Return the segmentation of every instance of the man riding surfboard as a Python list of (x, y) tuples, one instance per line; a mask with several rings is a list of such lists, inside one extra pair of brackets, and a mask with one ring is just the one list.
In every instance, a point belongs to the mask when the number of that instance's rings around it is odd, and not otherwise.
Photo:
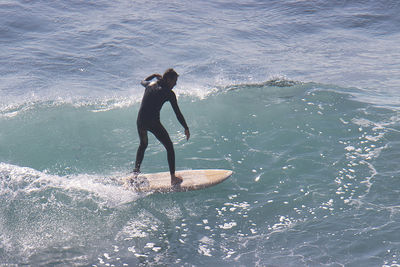
[[(175, 113), (178, 120), (185, 130), (185, 134), (188, 141), (190, 137), (190, 132), (185, 120), (178, 106), (176, 95), (172, 90), (176, 83), (179, 75), (171, 68), (166, 70), (162, 76), (159, 74), (152, 74), (140, 83), (145, 87), (145, 89), (137, 119), (137, 127), (140, 140), (140, 144), (137, 152), (134, 172), (136, 177), (140, 172), (140, 167), (144, 157), (144, 154), (148, 144), (148, 130), (163, 144), (167, 151), (168, 162), (172, 185), (180, 184), (182, 182), (182, 178), (175, 175), (175, 154), (172, 142), (167, 131), (161, 123), (160, 118), (160, 112), (162, 107), (165, 102), (169, 101)], [(151, 82), (155, 77), (156, 81)]]

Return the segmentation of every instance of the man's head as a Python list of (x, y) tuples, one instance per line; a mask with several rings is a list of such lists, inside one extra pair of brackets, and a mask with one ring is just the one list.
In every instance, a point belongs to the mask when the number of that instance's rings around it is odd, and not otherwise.
[(176, 73), (174, 69), (170, 68), (171, 69), (167, 69), (163, 75), (162, 79), (165, 85), (170, 89), (171, 89), (175, 86), (179, 75)]

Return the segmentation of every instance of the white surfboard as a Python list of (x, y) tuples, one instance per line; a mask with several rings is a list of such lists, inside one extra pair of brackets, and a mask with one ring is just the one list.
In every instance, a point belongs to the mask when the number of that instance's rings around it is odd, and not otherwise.
[(125, 187), (130, 190), (142, 192), (149, 192), (153, 191), (158, 192), (176, 192), (196, 190), (212, 186), (221, 183), (232, 175), (232, 171), (228, 170), (212, 169), (207, 169), (203, 170), (189, 170), (177, 171), (175, 175), (182, 177), (183, 181), (181, 184), (173, 186), (171, 184), (170, 172), (151, 173), (147, 174), (141, 174), (135, 179), (133, 175), (123, 178)]

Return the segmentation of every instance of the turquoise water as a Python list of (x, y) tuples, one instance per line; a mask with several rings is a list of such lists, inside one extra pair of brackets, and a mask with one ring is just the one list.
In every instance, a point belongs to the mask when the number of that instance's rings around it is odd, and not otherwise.
[[(399, 256), (398, 167), (400, 127), (398, 111), (382, 108), (355, 100), (349, 93), (358, 89), (334, 87), (320, 84), (285, 81), (237, 85), (220, 89), (202, 98), (182, 95), (178, 101), (191, 126), (192, 138), (187, 142), (171, 108), (164, 106), (162, 118), (175, 144), (178, 169), (214, 168), (232, 169), (234, 173), (230, 179), (219, 185), (205, 190), (171, 194), (140, 194), (125, 190), (114, 181), (131, 170), (138, 142), (134, 123), (139, 104), (128, 99), (116, 99), (103, 103), (64, 103), (50, 102), (34, 103), (3, 112), (0, 125), (8, 130), (1, 135), (0, 171), (1, 177), (1, 258), (7, 263), (49, 264), (120, 265), (241, 265), (304, 266), (317, 265), (376, 266), (396, 262)], [(151, 136), (143, 167), (144, 172), (164, 171), (168, 168), (164, 148)]]
[[(400, 109), (400, 38), (399, 1), (334, 0), (302, 1), (295, 0), (269, 1), (246, 0), (237, 3), (221, 0), (189, 1), (81, 1), (77, 0), (49, 1), (2, 0), (0, 8), (0, 265), (57, 266), (387, 266), (395, 267), (400, 265), (400, 203), (399, 199)], [(136, 119), (143, 91), (140, 81), (152, 73), (161, 73), (172, 66), (180, 75), (175, 91), (192, 135), (188, 142), (169, 104), (164, 105), (160, 118), (174, 141), (178, 169), (220, 168), (233, 170), (233, 176), (223, 183), (204, 190), (172, 194), (141, 194), (121, 188), (118, 181), (133, 169), (138, 143)], [(149, 134), (149, 144), (142, 167), (143, 172), (168, 171), (166, 152), (153, 136)]]

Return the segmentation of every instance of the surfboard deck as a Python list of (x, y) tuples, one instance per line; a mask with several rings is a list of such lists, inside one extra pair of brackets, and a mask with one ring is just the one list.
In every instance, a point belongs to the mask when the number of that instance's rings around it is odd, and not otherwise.
[(171, 184), (170, 172), (166, 172), (142, 174), (135, 178), (132, 174), (122, 179), (125, 187), (130, 190), (141, 192), (177, 192), (197, 190), (213, 186), (222, 182), (231, 176), (233, 172), (229, 170), (213, 169), (205, 169), (203, 170), (187, 170), (177, 171), (176, 175), (182, 177), (183, 181), (181, 184), (173, 186)]

